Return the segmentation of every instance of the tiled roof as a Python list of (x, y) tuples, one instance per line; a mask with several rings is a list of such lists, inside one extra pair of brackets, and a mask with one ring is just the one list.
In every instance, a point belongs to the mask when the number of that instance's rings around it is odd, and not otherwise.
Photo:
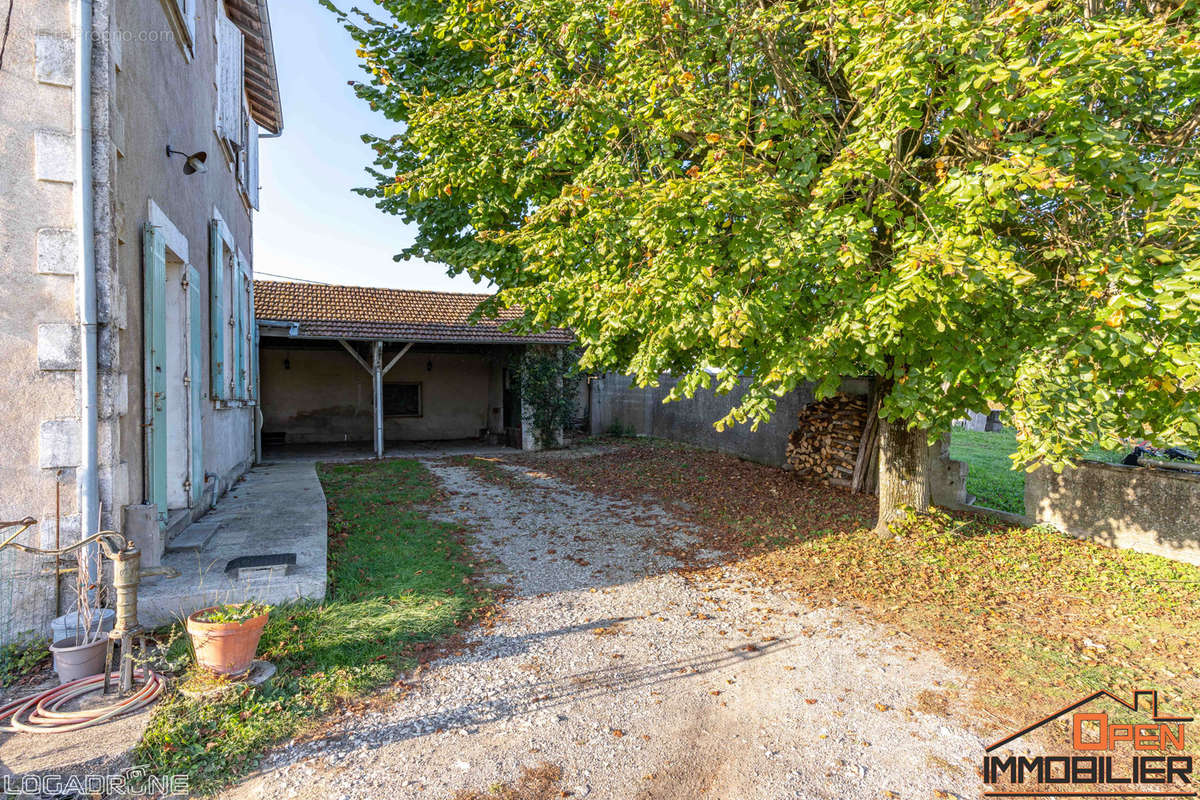
[(254, 285), (257, 320), (298, 323), (298, 336), (318, 338), (372, 339), (423, 342), (512, 343), (570, 343), (574, 338), (568, 330), (554, 329), (525, 337), (502, 329), (500, 323), (518, 318), (519, 312), (511, 309), (502, 312), (499, 318), (485, 319), (473, 324), (469, 320), (471, 313), (490, 295), (404, 290), (255, 280)]

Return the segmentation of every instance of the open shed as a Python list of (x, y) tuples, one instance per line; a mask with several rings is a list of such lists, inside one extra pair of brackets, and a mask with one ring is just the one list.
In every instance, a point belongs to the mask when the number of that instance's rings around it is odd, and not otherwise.
[(530, 449), (534, 438), (524, 428), (518, 384), (511, 372), (516, 359), (531, 345), (564, 346), (574, 341), (569, 331), (555, 329), (526, 337), (503, 329), (517, 312), (471, 322), (471, 315), (488, 295), (265, 281), (254, 281), (254, 296), (258, 333), (263, 446), (364, 444), (380, 458), (388, 442), (484, 439)]

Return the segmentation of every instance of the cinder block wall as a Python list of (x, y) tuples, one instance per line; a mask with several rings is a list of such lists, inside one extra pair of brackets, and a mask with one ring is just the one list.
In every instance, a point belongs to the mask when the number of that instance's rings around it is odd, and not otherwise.
[[(742, 401), (745, 390), (740, 388), (726, 395), (715, 395), (711, 390), (699, 390), (693, 398), (664, 404), (664, 399), (677, 382), (675, 378), (663, 375), (657, 387), (642, 388), (635, 385), (631, 376), (607, 374), (591, 382), (591, 428), (593, 435), (608, 433), (618, 425), (626, 432), (684, 442), (777, 467), (785, 466), (788, 434), (795, 428), (798, 410), (813, 401), (812, 386), (806, 384), (778, 399), (776, 413), (753, 432), (749, 424), (735, 425), (720, 433), (712, 425)], [(866, 393), (866, 384), (848, 387), (856, 393)]]
[[(775, 414), (755, 431), (749, 424), (735, 425), (719, 433), (712, 425), (740, 403), (745, 391), (744, 386), (728, 394), (719, 396), (708, 390), (701, 390), (692, 398), (664, 404), (664, 399), (676, 383), (676, 379), (663, 375), (657, 387), (642, 388), (634, 385), (632, 376), (606, 374), (590, 383), (591, 433), (597, 435), (612, 432), (618, 425), (624, 432), (683, 442), (776, 467), (785, 468), (788, 436), (795, 427), (799, 410), (814, 401), (813, 384), (805, 384), (778, 399)], [(949, 460), (948, 449), (949, 441), (947, 437), (931, 446), (932, 469), (931, 474), (933, 502), (939, 506), (961, 508), (965, 502), (966, 463)], [(840, 388), (842, 392), (853, 395), (867, 395), (870, 389), (868, 381), (861, 379), (845, 379)]]
[(1030, 474), (1026, 479), (1025, 500), (1026, 513), (1034, 522), (1050, 524), (1070, 535), (1115, 547), (1160, 555), (1200, 565), (1200, 476), (1168, 470), (1085, 461), (1058, 474), (1045, 466)]

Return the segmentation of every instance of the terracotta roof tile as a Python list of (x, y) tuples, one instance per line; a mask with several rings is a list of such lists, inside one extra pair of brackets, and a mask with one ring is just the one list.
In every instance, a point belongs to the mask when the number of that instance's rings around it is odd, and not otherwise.
[(495, 343), (570, 343), (574, 339), (569, 331), (556, 328), (527, 337), (501, 329), (501, 323), (518, 318), (519, 312), (511, 309), (502, 312), (498, 318), (485, 319), (471, 325), (470, 314), (490, 295), (374, 288), (255, 280), (254, 285), (257, 320), (298, 323), (301, 337), (394, 340), (398, 341)]

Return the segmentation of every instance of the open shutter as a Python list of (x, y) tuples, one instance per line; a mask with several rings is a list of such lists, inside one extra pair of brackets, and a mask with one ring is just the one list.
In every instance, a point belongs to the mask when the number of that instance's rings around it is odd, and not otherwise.
[(238, 258), (234, 271), (233, 293), (234, 311), (234, 379), (235, 385), (234, 398), (243, 401), (246, 397), (245, 336), (245, 300), (246, 296), (245, 285), (245, 279), (242, 260)]
[(226, 400), (225, 353), (225, 321), (224, 298), (225, 253), (220, 221), (215, 220), (210, 223), (210, 331), (211, 395), (214, 400)]
[(259, 141), (258, 137), (259, 127), (252, 119), (248, 127), (248, 137), (246, 145), (247, 159), (247, 182), (246, 187), (248, 200), (252, 208), (259, 210)]
[(249, 276), (247, 280), (249, 288), (248, 297), (248, 316), (251, 334), (250, 339), (250, 365), (248, 398), (252, 401), (257, 401), (259, 396), (258, 390), (259, 378), (259, 337), (256, 320), (253, 277)]
[(156, 506), (160, 522), (165, 524), (167, 517), (167, 462), (166, 381), (165, 359), (166, 347), (166, 273), (165, 238), (157, 228), (147, 224), (144, 229), (143, 248), (144, 271), (143, 314), (146, 455), (149, 492), (148, 501)]
[(188, 266), (188, 299), (189, 337), (188, 385), (189, 393), (190, 489), (189, 501), (192, 507), (199, 506), (204, 487), (203, 446), (203, 401), (202, 383), (204, 368), (204, 305), (200, 289), (199, 274), (195, 268)]
[(244, 145), (242, 138), (243, 134), (242, 115), (244, 92), (244, 41), (242, 32), (224, 14), (219, 14), (217, 20), (217, 83), (218, 91), (217, 114), (217, 134), (232, 144), (235, 155)]

